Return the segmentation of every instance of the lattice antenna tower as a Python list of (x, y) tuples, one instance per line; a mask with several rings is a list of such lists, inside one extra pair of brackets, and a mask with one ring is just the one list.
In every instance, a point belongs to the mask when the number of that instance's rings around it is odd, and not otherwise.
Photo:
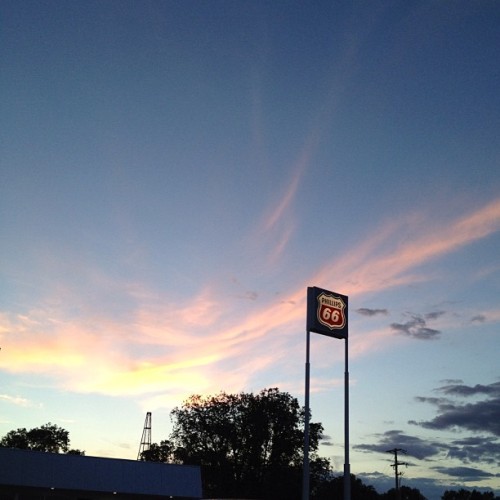
[(151, 412), (147, 412), (142, 435), (137, 460), (141, 460), (144, 452), (149, 451), (151, 447), (151, 443), (152, 441), (151, 437), (152, 421), (152, 416)]

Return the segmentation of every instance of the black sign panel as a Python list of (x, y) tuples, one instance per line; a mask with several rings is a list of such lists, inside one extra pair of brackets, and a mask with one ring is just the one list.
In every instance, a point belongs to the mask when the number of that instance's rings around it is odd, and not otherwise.
[(308, 287), (307, 292), (307, 330), (313, 332), (336, 338), (343, 339), (347, 338), (348, 334), (348, 297), (337, 293), (328, 291), (317, 287)]

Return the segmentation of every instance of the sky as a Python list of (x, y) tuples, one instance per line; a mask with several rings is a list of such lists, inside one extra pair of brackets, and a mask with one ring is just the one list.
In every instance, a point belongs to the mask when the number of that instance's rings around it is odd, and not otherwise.
[[(0, 433), (54, 423), (70, 431), (71, 446), (85, 451), (86, 455), (136, 459), (147, 412), (152, 412), (152, 441), (167, 439), (171, 429), (170, 411), (193, 394), (210, 395), (277, 387), (304, 402), (306, 287), (315, 286), (349, 296), (350, 470), (383, 493), (394, 485), (391, 448), (405, 449), (402, 483), (438, 500), (445, 488), (492, 489), (500, 495), (500, 302), (500, 62), (500, 3), (494, 0), (350, 1), (258, 1), (2, 0), (0, 10)], [(344, 341), (311, 334), (311, 418), (326, 428), (320, 452), (340, 475), (344, 459)]]

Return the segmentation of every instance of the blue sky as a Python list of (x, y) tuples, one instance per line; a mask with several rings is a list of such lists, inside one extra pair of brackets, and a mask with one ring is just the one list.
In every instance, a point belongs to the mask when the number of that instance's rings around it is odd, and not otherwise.
[[(257, 390), (276, 386), (304, 401), (306, 288), (317, 286), (350, 296), (351, 470), (384, 491), (393, 485), (388, 448), (401, 447), (409, 451), (403, 483), (438, 499), (445, 487), (492, 488), (499, 494), (500, 308), (500, 182), (499, 3), (494, 1), (349, 2), (131, 1), (5, 1), (0, 6), (1, 107), (0, 258), (0, 435), (19, 427), (35, 427), (50, 421), (69, 429), (73, 445), (91, 455), (136, 458), (146, 411), (153, 412), (153, 441), (169, 437), (169, 411), (191, 395)], [(312, 419), (323, 422), (327, 436), (320, 450), (340, 473), (343, 466), (343, 342), (313, 334), (311, 349)]]

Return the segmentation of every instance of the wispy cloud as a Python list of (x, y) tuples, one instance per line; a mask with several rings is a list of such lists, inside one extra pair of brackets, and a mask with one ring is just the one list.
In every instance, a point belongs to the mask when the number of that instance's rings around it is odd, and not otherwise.
[(356, 309), (356, 312), (361, 315), (370, 317), (380, 315), (388, 315), (388, 310), (384, 308), (385, 309), (377, 309), (363, 308), (360, 308)]
[(297, 168), (293, 174), (283, 196), (279, 199), (277, 204), (273, 208), (271, 212), (266, 215), (263, 224), (263, 230), (268, 231), (274, 228), (285, 215), (288, 211), (294, 198), (300, 184), (300, 180), (303, 174), (304, 165), (300, 164), (301, 168)]
[[(356, 294), (388, 289), (398, 286), (433, 279), (421, 273), (411, 274), (417, 267), (450, 253), (500, 230), (500, 198), (473, 212), (465, 214), (453, 221), (444, 220), (440, 222), (433, 220), (432, 226), (427, 218), (413, 216), (391, 221), (342, 258), (323, 267), (317, 276), (318, 282), (337, 283), (351, 294)], [(397, 232), (402, 229), (414, 235), (410, 240), (401, 242)], [(388, 247), (387, 241), (395, 241), (394, 245)]]
[(473, 481), (478, 479), (485, 478), (493, 477), (493, 474), (483, 470), (475, 468), (467, 467), (436, 467), (436, 470), (446, 475), (451, 476), (457, 477), (464, 481)]
[(484, 310), (477, 314), (473, 315), (470, 319), (471, 322), (484, 324), (495, 323), (500, 322), (500, 309), (492, 309), (488, 310)]
[(482, 314), (480, 314), (472, 317), (470, 321), (473, 322), (475, 322), (482, 323), (486, 321), (486, 317)]
[(23, 397), (19, 396), (13, 396), (5, 394), (0, 394), (0, 400), (4, 401), (11, 404), (22, 407), (29, 408), (38, 407), (38, 408), (42, 407), (41, 403), (36, 403), (29, 400)]
[(426, 320), (433, 320), (437, 319), (446, 314), (446, 312), (444, 311), (433, 311), (435, 312), (426, 313), (424, 317), (425, 317)]
[[(16, 373), (42, 373), (54, 376), (54, 382), (68, 389), (116, 394), (141, 394), (150, 398), (167, 393), (188, 395), (193, 392), (213, 392), (229, 385), (236, 390), (244, 387), (252, 375), (268, 368), (296, 348), (290, 342), (290, 336), (303, 331), (306, 287), (312, 285), (328, 287), (335, 282), (335, 289), (352, 296), (358, 296), (375, 291), (379, 293), (403, 285), (433, 279), (415, 269), (420, 265), (454, 251), (500, 229), (500, 199), (452, 221), (435, 221), (430, 225), (420, 217), (412, 217), (387, 224), (347, 253), (326, 263), (294, 289), (267, 299), (241, 301), (237, 296), (230, 300), (221, 296), (217, 289), (205, 284), (194, 297), (183, 299), (170, 297), (148, 290), (145, 285), (117, 284), (111, 286), (115, 294), (119, 288), (130, 307), (124, 315), (106, 316), (103, 306), (93, 310), (87, 306), (84, 313), (74, 316), (66, 309), (64, 300), (50, 301), (50, 307), (41, 307), (18, 314), (6, 312), (0, 315), (0, 330), (4, 370)], [(418, 338), (435, 338), (440, 331), (429, 328), (426, 322), (441, 316), (443, 311), (435, 311), (425, 316), (414, 316), (407, 322), (393, 324), (393, 330)], [(351, 356), (359, 356), (376, 345), (380, 350), (384, 344), (380, 339), (392, 333), (387, 330), (372, 330), (364, 336), (352, 336)], [(363, 316), (386, 315), (386, 309), (358, 309)], [(401, 240), (400, 230), (415, 235), (412, 240)], [(480, 313), (489, 319), (495, 316), (494, 311)], [(78, 293), (72, 291), (73, 309)], [(294, 183), (290, 189), (290, 197), (296, 188)], [(252, 299), (257, 296), (253, 292), (246, 297)], [(232, 370), (230, 382), (226, 370)]]
[(284, 254), (295, 231), (295, 221), (292, 212), (293, 203), (308, 161), (307, 159), (303, 159), (293, 170), (284, 192), (264, 215), (262, 220), (252, 232), (249, 239), (254, 247), (258, 248), (263, 254), (263, 260), (270, 266), (275, 266)]

